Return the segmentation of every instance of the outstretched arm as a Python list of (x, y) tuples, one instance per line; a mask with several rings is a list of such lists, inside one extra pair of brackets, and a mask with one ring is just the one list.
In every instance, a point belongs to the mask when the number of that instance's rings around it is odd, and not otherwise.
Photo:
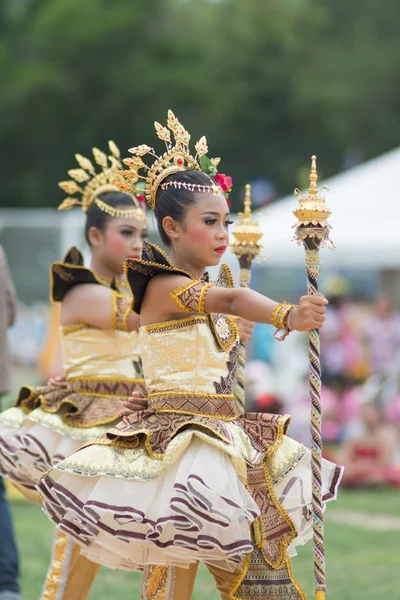
[[(201, 282), (196, 283), (182, 276), (163, 276), (155, 276), (148, 286), (141, 314), (142, 324), (154, 323), (175, 318), (182, 313), (193, 312), (221, 313), (235, 315), (249, 321), (271, 324), (273, 313), (278, 303), (252, 290), (244, 288), (233, 288), (229, 289), (210, 286)], [(307, 331), (314, 328), (322, 327), (325, 317), (327, 300), (321, 295), (301, 297), (291, 316), (291, 328), (300, 331)]]

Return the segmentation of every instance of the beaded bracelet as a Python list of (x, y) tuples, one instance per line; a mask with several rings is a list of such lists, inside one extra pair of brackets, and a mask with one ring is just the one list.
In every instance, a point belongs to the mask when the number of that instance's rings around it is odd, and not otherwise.
[(289, 331), (289, 332), (293, 331), (293, 328), (291, 324), (291, 317), (294, 311), (297, 307), (298, 306), (293, 306), (289, 312), (287, 316), (286, 322), (286, 326)]

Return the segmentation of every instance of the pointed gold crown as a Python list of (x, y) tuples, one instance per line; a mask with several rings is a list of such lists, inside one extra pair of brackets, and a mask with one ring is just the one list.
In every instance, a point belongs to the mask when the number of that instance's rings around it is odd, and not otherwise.
[(298, 204), (296, 209), (292, 213), (297, 217), (298, 221), (294, 226), (296, 229), (295, 237), (299, 242), (307, 237), (313, 237), (322, 241), (325, 240), (329, 241), (329, 231), (331, 227), (327, 220), (332, 211), (328, 207), (325, 202), (325, 198), (317, 187), (318, 178), (316, 166), (316, 156), (312, 156), (311, 160), (310, 183), (308, 194), (302, 194), (297, 188), (294, 193), (298, 198)]
[(113, 141), (108, 142), (110, 153), (109, 157), (97, 148), (92, 148), (95, 163), (103, 169), (97, 173), (91, 160), (79, 154), (74, 154), (80, 168), (71, 169), (67, 172), (72, 179), (58, 183), (59, 187), (69, 195), (59, 206), (57, 210), (68, 210), (75, 206), (80, 206), (85, 213), (94, 201), (99, 209), (114, 217), (135, 217), (141, 220), (146, 219), (146, 215), (135, 195), (139, 190), (133, 187), (131, 194), (133, 208), (123, 209), (112, 207), (98, 197), (104, 193), (120, 191), (115, 180), (121, 177), (117, 174), (122, 167), (120, 159), (120, 151)]
[[(119, 173), (124, 181), (119, 180), (115, 183), (122, 191), (130, 193), (139, 177), (145, 182), (145, 196), (150, 206), (154, 211), (157, 190), (160, 186), (164, 188), (171, 186), (178, 188), (183, 187), (192, 191), (206, 191), (211, 190), (217, 194), (224, 190), (211, 178), (217, 175), (217, 168), (220, 158), (209, 159), (206, 155), (208, 151), (207, 141), (204, 135), (195, 145), (196, 155), (192, 155), (189, 148), (191, 136), (170, 109), (168, 113), (167, 128), (155, 121), (155, 126), (157, 137), (165, 142), (167, 150), (164, 154), (158, 156), (153, 148), (144, 144), (128, 150), (133, 156), (122, 161), (129, 169)], [(201, 171), (209, 177), (210, 185), (189, 184), (172, 181), (162, 185), (163, 180), (170, 175), (185, 170), (192, 170)], [(151, 166), (146, 165), (142, 157), (146, 155), (155, 159)], [(141, 169), (146, 171), (145, 175), (138, 174)], [(171, 132), (174, 139), (174, 144), (171, 139)]]
[(252, 218), (251, 209), (251, 186), (247, 183), (245, 191), (244, 212), (238, 213), (238, 218), (235, 225), (235, 229), (231, 231), (234, 239), (231, 243), (232, 250), (239, 259), (242, 255), (247, 255), (251, 261), (259, 254), (262, 247), (260, 241), (263, 235), (259, 223)]

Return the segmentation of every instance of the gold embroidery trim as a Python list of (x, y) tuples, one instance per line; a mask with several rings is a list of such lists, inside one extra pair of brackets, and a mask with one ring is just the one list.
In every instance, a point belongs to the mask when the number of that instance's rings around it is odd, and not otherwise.
[[(205, 397), (209, 397), (216, 400), (229, 400), (236, 401), (235, 395), (231, 394), (211, 394), (186, 391), (188, 392), (156, 392), (152, 393), (147, 396), (148, 401), (161, 399), (162, 400), (172, 398), (177, 398), (190, 396), (194, 398), (204, 399)], [(282, 426), (280, 422), (278, 427)]]
[[(45, 412), (52, 414), (56, 414), (60, 412), (64, 406), (71, 406), (76, 409), (76, 413), (69, 415), (68, 414), (60, 415), (63, 422), (72, 427), (82, 429), (90, 429), (90, 428), (113, 423), (121, 419), (121, 415), (119, 411), (102, 419), (88, 423), (80, 423), (75, 420), (81, 416), (81, 407), (68, 396), (59, 403), (56, 407), (51, 408), (45, 405), (43, 395), (34, 396), (39, 405), (33, 408), (41, 408)], [(71, 391), (71, 394), (76, 394), (80, 393), (89, 396), (102, 397), (113, 396), (113, 394), (91, 392), (90, 390), (80, 391)], [(32, 388), (28, 388), (30, 392), (29, 397), (21, 401), (21, 409), (28, 415), (33, 409), (25, 405), (33, 397)], [(115, 398), (124, 398), (129, 396), (121, 395), (116, 396), (114, 393)], [(143, 380), (136, 380), (135, 383), (143, 384)]]
[(240, 332), (239, 328), (236, 322), (237, 318), (235, 318), (230, 315), (226, 315), (230, 328), (231, 335), (229, 340), (223, 341), (218, 331), (214, 320), (212, 317), (213, 314), (219, 314), (217, 313), (210, 313), (209, 316), (209, 320), (214, 338), (217, 344), (221, 349), (223, 351), (230, 351), (235, 343), (239, 342)]
[(170, 296), (179, 307), (184, 311), (189, 313), (193, 312), (195, 312), (190, 309), (181, 301), (180, 296), (180, 295), (185, 293), (186, 292), (195, 285), (197, 285), (198, 281), (192, 281), (187, 284), (176, 290), (173, 291), (175, 292), (170, 292)]
[(235, 287), (235, 283), (233, 275), (231, 269), (228, 264), (225, 263), (221, 265), (218, 277), (218, 280), (222, 277), (221, 273), (224, 273), (226, 277), (228, 283), (228, 287), (230, 288), (234, 288)]
[[(190, 396), (194, 398), (198, 398), (204, 400), (205, 394), (190, 392), (186, 392), (181, 394), (178, 392), (161, 392), (159, 393), (154, 393), (147, 396), (148, 405), (150, 410), (161, 413), (174, 413), (185, 414), (195, 416), (201, 416), (218, 419), (224, 421), (234, 421), (239, 415), (239, 411), (235, 410), (234, 414), (230, 416), (221, 415), (221, 413), (213, 413), (186, 409), (179, 407), (172, 407), (162, 408), (155, 406), (150, 406), (151, 401), (168, 401), (169, 398), (175, 398), (179, 399), (180, 396), (185, 397)], [(210, 402), (212, 399), (219, 400), (226, 400), (234, 402), (236, 406), (236, 397), (232, 394), (210, 394)]]
[(139, 259), (126, 259), (124, 262), (123, 270), (125, 278), (128, 282), (129, 287), (132, 298), (130, 305), (130, 310), (136, 314), (138, 314), (134, 309), (135, 298), (131, 287), (129, 284), (128, 272), (131, 268), (134, 272), (139, 270), (139, 266), (159, 268), (163, 270), (175, 272), (177, 274), (187, 275), (192, 281), (198, 281), (186, 270), (177, 268), (171, 263), (170, 259), (164, 250), (160, 248), (157, 244), (152, 243), (148, 243), (149, 246), (155, 248), (164, 258), (168, 264), (163, 264), (152, 261), (148, 261)]
[(206, 316), (194, 315), (194, 316), (182, 318), (183, 319), (176, 319), (155, 324), (144, 326), (144, 328), (149, 334), (153, 333), (157, 333), (171, 330), (184, 328), (200, 323), (207, 324), (208, 320)]
[(137, 437), (136, 431), (131, 434), (129, 441), (124, 441), (123, 439), (119, 439), (123, 436), (119, 436), (114, 439), (110, 439), (104, 436), (94, 439), (88, 441), (82, 445), (79, 449), (80, 450), (83, 448), (88, 447), (94, 445), (102, 445), (109, 446), (111, 445), (116, 446), (122, 449), (136, 449), (140, 445), (140, 441)]
[(112, 327), (113, 331), (118, 329), (117, 322), (118, 309), (117, 298), (117, 294), (113, 293), (112, 296)]
[(113, 291), (112, 296), (112, 329), (117, 330), (124, 331), (129, 333), (128, 325), (127, 322), (131, 309), (129, 300), (123, 295), (118, 292)]
[[(263, 468), (268, 491), (271, 499), (278, 511), (292, 531), (293, 532), (280, 542), (280, 553), (276, 563), (272, 564), (266, 558), (262, 546), (266, 541), (266, 537), (262, 527), (261, 528), (262, 545), (260, 546), (265, 562), (274, 569), (279, 569), (287, 556), (287, 549), (290, 544), (297, 535), (297, 531), (293, 522), (286, 509), (285, 510), (275, 493), (273, 483), (266, 464), (266, 460), (265, 458), (262, 464)], [(258, 517), (257, 520), (262, 518)]]
[(83, 323), (79, 324), (78, 324), (63, 326), (61, 327), (62, 333), (66, 335), (86, 328), (91, 326), (88, 326)]
[[(129, 433), (111, 434), (116, 435), (115, 439), (104, 438), (104, 437), (89, 441), (83, 446), (89, 446), (93, 444), (114, 445), (126, 449), (132, 449), (137, 448), (140, 444), (139, 435), (145, 435), (144, 444), (147, 452), (152, 459), (159, 460), (163, 460), (166, 453), (156, 453), (154, 452), (151, 444), (154, 432), (147, 428), (142, 428)], [(211, 434), (218, 437), (222, 441), (230, 445), (232, 443), (228, 439), (219, 432), (215, 431), (211, 428), (208, 428), (206, 424), (197, 424), (190, 420), (188, 420), (181, 423), (175, 428), (172, 431), (170, 435), (166, 438), (167, 446), (171, 443), (173, 437), (177, 436), (184, 428), (189, 426), (198, 425)], [(130, 438), (129, 441), (125, 441), (124, 438)], [(207, 414), (206, 416), (211, 416)]]
[(212, 283), (206, 283), (203, 288), (200, 294), (199, 303), (199, 313), (201, 314), (205, 314), (205, 309), (204, 304), (205, 306), (205, 301), (208, 290), (212, 287)]
[(145, 267), (154, 267), (176, 272), (178, 274), (187, 275), (191, 280), (195, 279), (191, 274), (183, 269), (176, 267), (171, 264), (170, 260), (164, 251), (155, 244), (150, 244), (154, 247), (165, 257), (168, 263), (166, 266), (160, 263), (138, 259), (127, 259), (124, 264), (124, 273), (126, 277), (130, 267), (133, 271), (138, 270), (133, 267), (141, 265)]
[(120, 379), (112, 377), (102, 376), (104, 377), (84, 376), (78, 376), (76, 377), (72, 377), (67, 379), (67, 383), (73, 382), (77, 382), (81, 381), (84, 382), (88, 382), (96, 384), (108, 383), (117, 384), (140, 384), (144, 382), (144, 378), (126, 378)]
[(244, 579), (249, 567), (251, 560), (251, 553), (249, 553), (246, 557), (241, 570), (238, 574), (236, 578), (235, 578), (229, 591), (229, 593), (231, 597), (237, 599), (235, 595)]
[(122, 318), (122, 330), (128, 333), (130, 332), (128, 325), (128, 320), (131, 310), (129, 303), (124, 314)]
[[(186, 312), (196, 312), (200, 314), (205, 314), (204, 305), (207, 292), (210, 287), (212, 287), (212, 284), (197, 280), (192, 281), (171, 293), (170, 296), (179, 307)], [(195, 289), (193, 295), (188, 299), (195, 304), (193, 308), (188, 307), (186, 302), (181, 299), (183, 295), (196, 286), (201, 286), (201, 289)]]
[[(84, 264), (77, 264), (67, 263), (63, 261), (59, 262), (55, 262), (50, 265), (50, 271), (49, 275), (50, 283), (50, 289), (49, 298), (51, 303), (57, 304), (63, 301), (54, 300), (54, 296), (53, 292), (54, 288), (54, 267), (65, 267), (69, 269), (78, 269), (85, 270), (91, 273), (99, 284), (109, 288), (112, 280), (104, 276), (102, 276), (84, 266)], [(69, 254), (71, 250), (66, 253), (65, 258)], [(80, 251), (76, 249), (80, 255)], [(62, 277), (60, 273), (59, 272), (59, 276)]]
[[(114, 415), (110, 415), (109, 417), (97, 421), (93, 421), (88, 424), (79, 423), (75, 421), (71, 421), (69, 417), (80, 417), (80, 408), (78, 404), (69, 399), (65, 401), (61, 401), (57, 408), (50, 409), (42, 404), (41, 403), (40, 408), (45, 412), (52, 414), (57, 414), (61, 409), (65, 405), (73, 406), (78, 411), (72, 415), (64, 415), (61, 417), (63, 422), (68, 425), (75, 428), (84, 429), (89, 429), (93, 427), (97, 427), (103, 425), (110, 424), (122, 418), (119, 411)], [(89, 395), (97, 395), (91, 393)], [(26, 409), (25, 412), (29, 412)], [(40, 401), (40, 396), (38, 398)]]
[(288, 571), (289, 577), (292, 583), (299, 595), (301, 599), (302, 600), (307, 600), (307, 598), (301, 587), (296, 580), (293, 573), (290, 559), (286, 553), (285, 559), (285, 563)]
[[(261, 538), (261, 545), (259, 541), (257, 545), (260, 549), (267, 565), (274, 569), (279, 569), (284, 561), (287, 565), (290, 578), (293, 584), (301, 597), (302, 600), (307, 600), (300, 587), (294, 578), (290, 565), (290, 560), (287, 554), (287, 548), (298, 533), (288, 513), (281, 504), (274, 491), (272, 480), (268, 471), (267, 462), (271, 456), (277, 449), (281, 445), (286, 426), (290, 421), (290, 415), (284, 415), (282, 421), (279, 422), (278, 427), (277, 438), (275, 442), (267, 451), (262, 464), (266, 480), (267, 487), (270, 494), (271, 499), (278, 511), (292, 530), (292, 534), (280, 543), (280, 554), (277, 563), (273, 565), (266, 559), (263, 552), (262, 545), (266, 540), (265, 534), (261, 522), (261, 516), (258, 517), (252, 525), (256, 537)], [(251, 554), (249, 554), (240, 573), (233, 583), (230, 593), (234, 596), (238, 590), (241, 584), (244, 579), (251, 560)], [(246, 489), (249, 490), (248, 484), (246, 480)]]

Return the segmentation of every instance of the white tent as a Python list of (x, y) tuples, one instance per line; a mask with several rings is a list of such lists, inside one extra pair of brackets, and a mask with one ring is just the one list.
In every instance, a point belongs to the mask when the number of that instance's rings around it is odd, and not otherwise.
[[(335, 251), (321, 250), (321, 259), (325, 264), (340, 267), (347, 266), (385, 269), (400, 268), (400, 193), (398, 189), (400, 182), (400, 147), (377, 158), (364, 163), (325, 181), (321, 181), (318, 185), (325, 185), (330, 189), (326, 193), (326, 202), (333, 212), (329, 220), (333, 228), (330, 236), (336, 245)], [(268, 265), (296, 266), (304, 262), (304, 251), (293, 242), (293, 230), (291, 226), (297, 221), (291, 212), (296, 206), (297, 199), (294, 195), (285, 198), (262, 211), (259, 218), (260, 225), (264, 233), (263, 242), (265, 254), (269, 256)]]

